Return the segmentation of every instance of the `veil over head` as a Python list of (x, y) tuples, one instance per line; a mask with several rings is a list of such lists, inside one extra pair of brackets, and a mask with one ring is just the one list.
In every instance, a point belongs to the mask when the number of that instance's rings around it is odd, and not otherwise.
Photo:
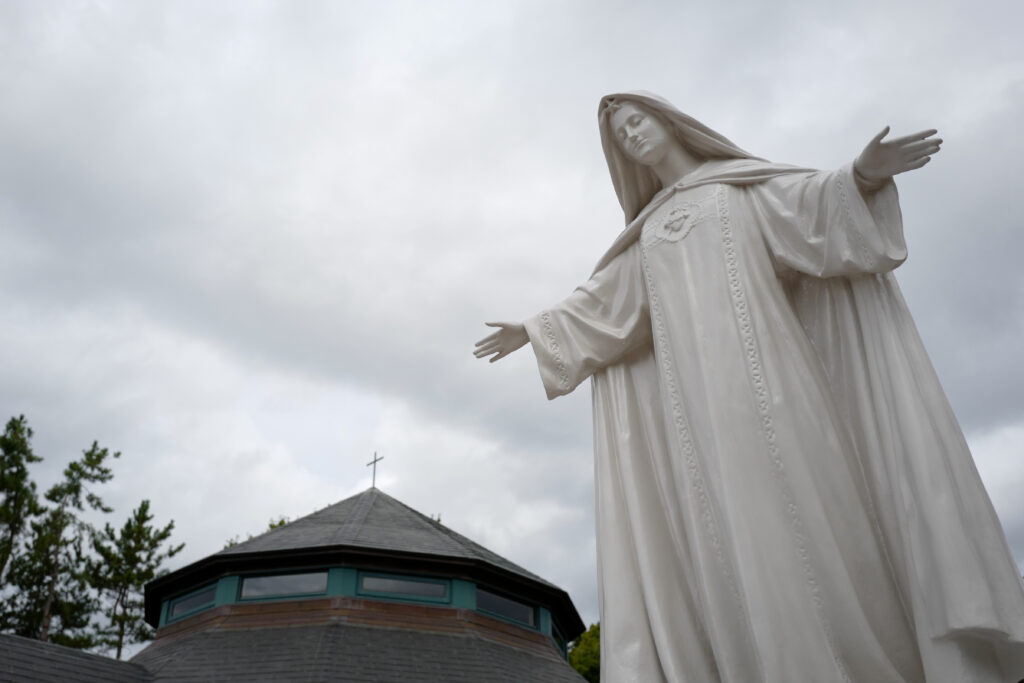
[(606, 95), (600, 100), (598, 115), (602, 144), (614, 186), (628, 225), (663, 186), (653, 171), (627, 157), (622, 150), (611, 126), (611, 118), (617, 104), (633, 103), (653, 112), (669, 125), (678, 140), (693, 154), (704, 159), (760, 159), (740, 148), (722, 135), (682, 112), (661, 97), (642, 91)]

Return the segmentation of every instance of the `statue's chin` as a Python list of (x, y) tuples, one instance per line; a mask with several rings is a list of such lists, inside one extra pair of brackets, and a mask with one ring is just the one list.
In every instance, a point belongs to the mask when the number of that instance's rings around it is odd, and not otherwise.
[(668, 150), (666, 144), (654, 142), (648, 140), (641, 144), (639, 148), (634, 151), (626, 153), (637, 163), (649, 167), (653, 166), (660, 162), (665, 156)]

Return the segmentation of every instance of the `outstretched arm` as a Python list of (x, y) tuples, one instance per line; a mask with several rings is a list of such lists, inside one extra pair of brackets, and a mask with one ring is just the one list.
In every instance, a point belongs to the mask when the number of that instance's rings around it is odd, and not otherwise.
[(939, 151), (942, 140), (933, 136), (938, 132), (932, 129), (882, 142), (891, 129), (886, 125), (867, 145), (854, 162), (854, 169), (858, 183), (867, 191), (876, 190), (890, 178), (895, 175), (919, 168), (929, 162), (932, 155)]
[(506, 356), (525, 345), (529, 340), (525, 327), (522, 323), (506, 322), (485, 322), (486, 326), (500, 328), (496, 331), (475, 343), (474, 357), (483, 358), (494, 355), (489, 359), (492, 363)]
[(567, 394), (595, 372), (614, 362), (633, 349), (650, 343), (651, 326), (648, 312), (646, 288), (641, 268), (639, 247), (634, 243), (562, 301), (522, 322), (487, 322), (496, 330), (476, 343), (474, 354), (477, 358), (488, 358), (493, 362), (501, 359), (529, 342), (536, 357), (542, 381), (549, 399)]

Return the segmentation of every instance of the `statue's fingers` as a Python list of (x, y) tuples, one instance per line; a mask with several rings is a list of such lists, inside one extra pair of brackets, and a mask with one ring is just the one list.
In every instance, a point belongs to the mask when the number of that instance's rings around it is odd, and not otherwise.
[(890, 130), (890, 126), (887, 125), (877, 134), (873, 137), (869, 144), (870, 145), (876, 144), (880, 143), (883, 138), (888, 134)]
[(490, 334), (476, 342), (476, 346), (479, 346), (497, 339), (499, 337), (503, 330), (499, 330)]
[(924, 159), (930, 158), (934, 152), (923, 152), (915, 154), (904, 156), (900, 162), (900, 165), (905, 167), (919, 162)]
[(499, 346), (500, 342), (496, 336), (491, 338), (485, 339), (478, 342), (476, 346), (476, 350), (479, 351)]
[(906, 165), (905, 170), (907, 171), (914, 170), (920, 168), (925, 165), (930, 161), (931, 157), (929, 155), (924, 157)]
[(493, 353), (501, 348), (501, 344), (496, 340), (495, 340), (483, 345), (478, 347), (474, 352), (475, 354), (486, 355)]
[(926, 139), (907, 143), (902, 146), (903, 153), (914, 152), (914, 153), (930, 149), (938, 150), (941, 145), (942, 141), (941, 139)]
[(929, 129), (927, 130), (921, 131), (889, 140), (887, 144), (891, 146), (896, 145), (901, 145), (908, 142), (912, 142), (922, 140), (929, 138), (937, 133), (937, 129)]
[(917, 146), (903, 150), (901, 157), (904, 162), (915, 161), (923, 157), (935, 155), (941, 148), (941, 146), (937, 144), (928, 144), (930, 145)]

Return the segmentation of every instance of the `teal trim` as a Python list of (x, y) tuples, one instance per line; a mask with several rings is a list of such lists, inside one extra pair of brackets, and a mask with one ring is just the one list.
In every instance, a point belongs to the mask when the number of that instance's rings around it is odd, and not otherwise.
[(552, 624), (552, 633), (551, 637), (564, 659), (568, 660), (568, 644), (559, 628), (556, 625)]
[[(480, 608), (477, 601), (478, 589), (492, 592), (472, 581), (442, 577), (360, 570), (353, 567), (328, 567), (302, 571), (261, 572), (247, 575), (229, 575), (220, 577), (216, 582), (162, 602), (159, 623), (161, 627), (188, 617), (216, 606), (238, 603), (269, 602), (332, 596), (343, 596), (470, 609), (502, 621), (539, 632), (550, 637), (563, 656), (567, 656), (567, 645), (559, 632), (549, 608), (529, 603), (512, 596), (506, 598), (532, 609), (532, 624)], [(320, 593), (279, 595), (241, 598), (242, 583), (247, 578), (286, 575), (292, 573), (310, 573), (319, 571), (327, 572), (326, 590)], [(363, 577), (371, 577), (445, 585), (445, 597), (436, 597), (361, 589)], [(180, 615), (171, 616), (174, 604), (203, 592), (214, 587), (213, 600)], [(500, 597), (506, 597), (499, 593), (494, 593)]]
[(358, 573), (356, 569), (345, 567), (336, 567), (328, 569), (328, 575), (327, 594), (354, 597), (357, 593), (357, 577)]
[(453, 607), (463, 608), (476, 610), (476, 583), (459, 579), (452, 579), (452, 594), (451, 603)]
[[(253, 574), (231, 577), (238, 583), (234, 593), (235, 601), (245, 603), (303, 599), (313, 597), (322, 597), (329, 594), (329, 585), (330, 571), (325, 568), (319, 568), (297, 571), (264, 572)], [(327, 574), (323, 591), (286, 593), (248, 597), (243, 597), (242, 593), (244, 581), (250, 579), (266, 578), (292, 575), (294, 574)]]
[(551, 613), (546, 607), (538, 606), (538, 628), (544, 634), (550, 637), (557, 649), (564, 658), (568, 659), (567, 646), (558, 628), (554, 623)]
[(476, 611), (496, 619), (515, 625), (533, 630), (538, 630), (539, 619), (538, 611), (540, 607), (534, 604), (528, 603), (519, 598), (511, 597), (488, 588), (477, 585), (477, 590), (486, 592), (503, 599), (516, 603), (531, 610), (531, 616), (533, 623), (523, 621), (477, 606)]
[[(217, 583), (205, 585), (197, 589), (176, 597), (166, 602), (167, 623), (175, 622), (203, 611), (215, 606), (216, 602), (216, 589)], [(174, 606), (181, 601), (189, 599), (212, 588), (214, 589), (214, 593), (209, 602), (201, 604), (186, 612), (172, 616)]]
[[(484, 609), (477, 608), (476, 611), (489, 617), (514, 625), (532, 630), (539, 630), (537, 626), (523, 621), (518, 620)], [(536, 608), (534, 608), (534, 618), (536, 621)]]
[(537, 608), (537, 628), (542, 634), (550, 636), (552, 635), (552, 623), (550, 610), (542, 606)]
[[(376, 572), (368, 572), (358, 571), (356, 594), (361, 597), (367, 597), (405, 602), (436, 604), (450, 604), (452, 593), (451, 579)], [(425, 596), (391, 592), (366, 590), (362, 588), (364, 578), (370, 577), (412, 582), (416, 583), (441, 584), (446, 588), (444, 597)]]
[(161, 627), (167, 624), (169, 612), (170, 600), (163, 600), (161, 607), (161, 611), (159, 621), (159, 626)]
[(235, 575), (230, 575), (219, 578), (217, 585), (215, 600), (215, 605), (231, 604), (237, 601), (239, 594), (241, 581), (239, 576)]

